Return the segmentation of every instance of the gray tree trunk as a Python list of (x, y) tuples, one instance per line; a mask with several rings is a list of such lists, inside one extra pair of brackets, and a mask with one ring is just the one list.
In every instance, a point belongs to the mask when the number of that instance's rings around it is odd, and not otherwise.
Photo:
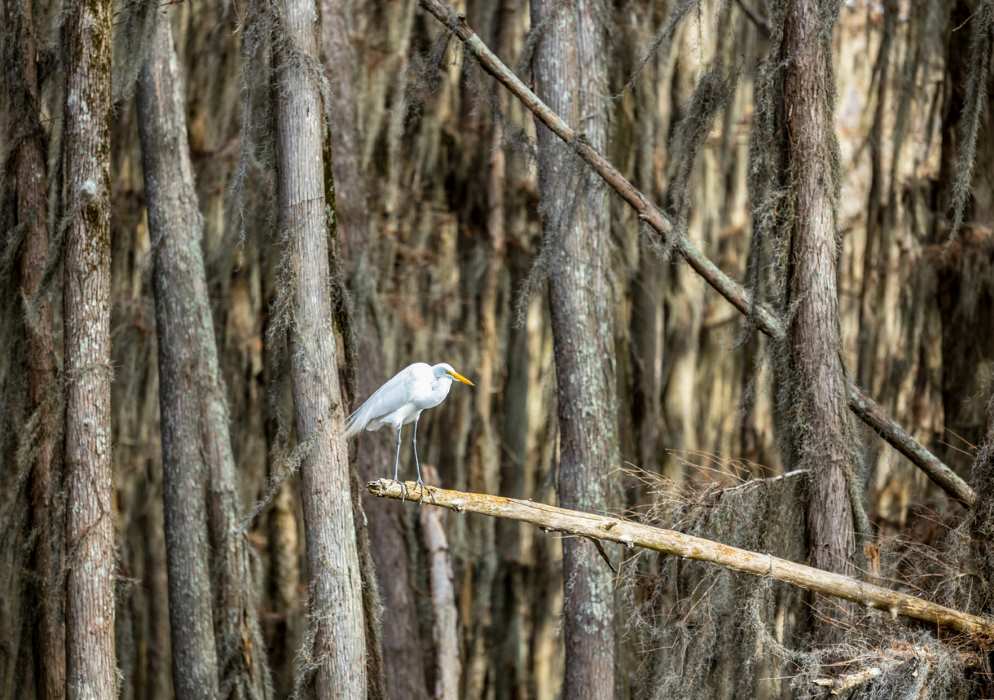
[[(557, 380), (560, 435), (559, 498), (561, 506), (600, 513), (608, 510), (612, 470), (618, 465), (612, 301), (609, 280), (609, 231), (607, 194), (555, 135), (539, 124), (539, 175), (546, 254), (549, 262), (549, 291)], [(605, 149), (607, 120), (600, 100), (607, 90), (606, 56), (601, 5), (597, 0), (582, 0), (566, 5), (543, 0), (532, 3), (532, 27), (545, 26), (535, 56), (535, 81), (538, 94), (556, 112), (583, 133), (596, 149)], [(564, 621), (566, 665), (563, 696), (572, 699), (614, 697), (614, 619), (612, 574), (591, 542), (568, 538), (564, 542)]]
[(348, 455), (344, 437), (344, 414), (337, 370), (337, 354), (331, 305), (326, 184), (333, 180), (326, 161), (317, 46), (318, 15), (315, 0), (283, 0), (277, 4), (276, 66), (277, 78), (276, 100), (279, 185), (279, 226), (288, 246), (286, 270), (292, 296), (286, 305), (292, 310), (291, 345), (291, 371), (298, 440), (307, 447), (302, 466), (301, 498), (305, 523), (309, 586), (309, 621), (314, 638), (309, 660), (316, 668), (316, 693), (321, 698), (361, 698), (366, 696), (365, 640), (360, 572), (350, 490)]
[(787, 394), (780, 397), (788, 416), (793, 467), (810, 469), (812, 476), (808, 521), (811, 563), (818, 568), (852, 574), (855, 543), (853, 508), (859, 502), (850, 497), (854, 487), (857, 439), (847, 408), (846, 380), (842, 363), (837, 282), (838, 241), (836, 236), (837, 148), (833, 127), (834, 92), (830, 42), (833, 20), (827, 0), (792, 0), (786, 11), (782, 52), (785, 58), (784, 93), (787, 159), (794, 216), (790, 233), (787, 289), (783, 307), (788, 316)]
[[(155, 267), (153, 277), (158, 337), (166, 531), (174, 682), (177, 694), (183, 697), (212, 697), (218, 694), (220, 677), (227, 696), (264, 697), (269, 677), (259, 636), (244, 540), (236, 534), (237, 498), (223, 382), (220, 374), (201, 246), (202, 228), (188, 146), (182, 77), (174, 49), (168, 16), (159, 16), (155, 30), (153, 47), (140, 75), (137, 99), (146, 193)], [(217, 593), (212, 617), (211, 544)]]
[(66, 390), (64, 460), (67, 492), (66, 549), (67, 554), (66, 613), (67, 696), (71, 698), (113, 698), (116, 693), (114, 631), (115, 540), (111, 459), (110, 210), (111, 9), (111, 0), (85, 0), (67, 5), (63, 34), (63, 56), (66, 79), (64, 123), (64, 219), (67, 223), (64, 262), (64, 366)]
[(168, 23), (159, 18), (150, 54), (138, 80), (137, 105), (146, 199), (154, 260), (153, 284), (158, 342), (159, 391), (163, 461), (163, 491), (174, 692), (183, 697), (210, 698), (218, 694), (217, 659), (212, 619), (207, 512), (208, 465), (200, 436), (199, 385), (205, 380), (203, 348), (204, 314), (213, 350), (213, 332), (206, 302), (206, 287), (199, 241), (200, 222), (190, 168), (182, 101), (182, 87)]

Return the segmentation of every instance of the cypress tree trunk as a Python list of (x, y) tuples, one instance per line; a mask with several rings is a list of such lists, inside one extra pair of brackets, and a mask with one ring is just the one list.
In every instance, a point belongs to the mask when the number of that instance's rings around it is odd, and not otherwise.
[[(605, 191), (575, 159), (571, 151), (543, 126), (539, 124), (539, 176), (546, 254), (549, 258), (549, 292), (557, 381), (560, 436), (559, 497), (561, 506), (600, 513), (608, 509), (611, 471), (618, 464), (613, 337), (613, 307), (609, 283), (609, 241), (608, 204)], [(597, 0), (583, 0), (564, 6), (545, 0), (532, 3), (532, 27), (546, 26), (536, 52), (535, 79), (538, 95), (555, 111), (584, 134), (596, 149), (605, 148), (607, 120), (599, 100), (606, 92), (605, 44), (601, 19), (604, 9)], [(564, 623), (566, 664), (563, 697), (611, 699), (614, 688), (614, 621), (612, 575), (592, 543), (574, 538), (564, 540)]]
[[(260, 640), (244, 539), (234, 534), (238, 511), (224, 384), (220, 374), (201, 245), (202, 228), (188, 146), (182, 79), (167, 16), (158, 16), (151, 52), (140, 76), (137, 98), (145, 185), (155, 267), (153, 277), (158, 335), (165, 509), (175, 692), (184, 697), (212, 697), (218, 693), (218, 679), (237, 697), (262, 697), (268, 684), (268, 672)], [(214, 619), (218, 641), (217, 649), (212, 624), (211, 573), (216, 583)], [(208, 535), (213, 549), (213, 572), (210, 566)]]
[(286, 239), (292, 314), (291, 339), (291, 373), (298, 440), (307, 447), (302, 466), (301, 497), (305, 524), (309, 587), (309, 619), (313, 640), (309, 661), (317, 667), (316, 692), (320, 698), (360, 698), (366, 696), (365, 641), (360, 573), (350, 493), (348, 455), (344, 437), (344, 411), (339, 383), (330, 289), (326, 182), (331, 182), (330, 164), (325, 163), (317, 46), (318, 15), (315, 0), (283, 0), (277, 5), (276, 82), (277, 150), (280, 230)]
[(56, 508), (56, 497), (62, 488), (61, 462), (56, 443), (60, 430), (57, 398), (59, 391), (53, 333), (53, 312), (49, 297), (42, 287), (43, 277), (49, 254), (49, 239), (45, 216), (47, 201), (46, 145), (39, 112), (40, 100), (32, 3), (20, 0), (9, 0), (3, 3), (0, 16), (11, 37), (5, 53), (7, 99), (12, 121), (8, 128), (23, 130), (25, 134), (12, 154), (16, 193), (14, 225), (25, 227), (24, 244), (21, 259), (21, 293), (33, 322), (26, 324), (27, 355), (24, 359), (30, 401), (27, 407), (36, 419), (37, 432), (26, 439), (32, 440), (31, 507), (32, 528), (38, 535), (33, 564), (40, 579), (37, 589), (38, 622), (35, 634), (36, 679), (40, 697), (50, 700), (65, 697), (65, 652), (64, 599), (58, 583), (61, 566), (63, 531), (58, 525), (61, 514)]
[[(358, 360), (354, 365), (357, 398), (370, 396), (383, 382), (387, 374), (384, 366), (383, 337), (374, 319), (378, 312), (376, 252), (370, 234), (368, 193), (362, 166), (362, 147), (357, 111), (360, 96), (357, 57), (349, 36), (350, 3), (343, 0), (322, 0), (322, 55), (330, 86), (327, 113), (334, 157), (332, 167), (335, 180), (337, 228), (340, 252), (347, 261), (353, 305), (350, 311), (350, 324), (354, 333)], [(421, 664), (410, 664), (411, 659), (419, 658), (421, 648), (405, 533), (401, 514), (377, 498), (362, 504), (367, 518), (371, 552), (377, 579), (369, 583), (376, 588), (383, 607), (390, 611), (390, 623), (381, 627), (383, 667), (388, 698), (427, 698), (427, 687)], [(388, 440), (362, 439), (355, 455), (356, 469), (361, 480), (372, 480), (380, 477), (393, 458)]]
[(788, 276), (784, 310), (788, 315), (788, 396), (781, 397), (788, 412), (793, 468), (809, 468), (813, 476), (808, 516), (810, 560), (813, 566), (845, 574), (852, 573), (855, 540), (853, 510), (857, 503), (849, 496), (855, 479), (856, 437), (847, 409), (845, 370), (842, 365), (837, 282), (838, 241), (836, 237), (837, 147), (833, 130), (834, 91), (830, 44), (833, 20), (830, 0), (792, 0), (786, 11), (782, 54), (787, 61), (784, 78), (784, 98), (788, 171), (794, 210), (789, 242)]
[(217, 660), (212, 620), (207, 513), (208, 466), (200, 429), (199, 392), (203, 382), (217, 380), (207, 375), (203, 333), (210, 335), (210, 353), (215, 354), (210, 314), (206, 304), (206, 287), (200, 248), (200, 220), (192, 184), (182, 101), (182, 82), (178, 73), (168, 21), (159, 18), (150, 55), (140, 75), (137, 96), (138, 118), (149, 225), (154, 259), (153, 284), (156, 314), (163, 473), (163, 491), (174, 692), (183, 697), (210, 698), (218, 694)]
[(113, 698), (116, 693), (114, 631), (115, 542), (111, 448), (110, 243), (110, 208), (111, 0), (84, 0), (67, 5), (63, 41), (66, 80), (63, 161), (65, 170), (63, 219), (67, 221), (64, 267), (64, 361), (66, 385), (64, 461), (67, 490), (66, 546), (68, 573), (66, 581), (67, 622), (66, 626), (67, 690), (68, 698)]

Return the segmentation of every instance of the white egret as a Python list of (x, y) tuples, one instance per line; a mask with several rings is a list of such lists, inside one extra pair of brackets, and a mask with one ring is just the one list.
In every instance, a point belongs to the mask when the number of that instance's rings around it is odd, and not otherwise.
[(414, 422), (414, 432), (412, 441), (417, 473), (417, 484), (423, 488), (416, 438), (418, 421), (422, 412), (438, 405), (446, 399), (454, 380), (473, 387), (473, 382), (457, 372), (447, 362), (430, 366), (425, 363), (416, 363), (406, 367), (384, 384), (348, 417), (346, 425), (346, 437), (351, 438), (363, 430), (374, 431), (386, 426), (392, 427), (396, 433), (396, 448), (394, 480), (398, 481), (400, 447), (403, 426)]

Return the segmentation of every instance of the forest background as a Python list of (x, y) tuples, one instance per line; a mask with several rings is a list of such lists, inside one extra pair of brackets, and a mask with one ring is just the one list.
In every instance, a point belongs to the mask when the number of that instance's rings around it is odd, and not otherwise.
[[(994, 611), (994, 401), (994, 126), (988, 106), (994, 15), (991, 0), (742, 0), (457, 2), (453, 17), (435, 0), (249, 0), (214, 2), (3, 0), (0, 261), (0, 697), (448, 697), (808, 697), (835, 691), (854, 697), (975, 697), (991, 690), (989, 639), (870, 610), (765, 578), (516, 523), (371, 497), (364, 482), (391, 475), (393, 438), (382, 432), (343, 442), (342, 418), (389, 376), (413, 361), (449, 362), (477, 383), (423, 416), (419, 444), (432, 484), (624, 517), (838, 572), (979, 616)], [(577, 132), (565, 144), (479, 64), (459, 31), (467, 27)], [(589, 165), (596, 150), (642, 193), (618, 198)]]

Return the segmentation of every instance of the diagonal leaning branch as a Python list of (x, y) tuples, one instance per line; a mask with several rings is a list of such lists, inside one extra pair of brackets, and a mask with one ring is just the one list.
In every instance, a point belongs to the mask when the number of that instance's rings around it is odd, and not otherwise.
[[(542, 101), (490, 50), (468, 25), (464, 17), (440, 0), (420, 0), (420, 4), (458, 37), (476, 58), (482, 67), (504, 85), (554, 133), (573, 148), (577, 154), (595, 170), (601, 178), (635, 209), (639, 217), (664, 237), (673, 233), (673, 225), (664, 213), (651, 202), (602, 155), (587, 142), (582, 133), (576, 132)], [(884, 412), (882, 408), (848, 378), (848, 403), (851, 411), (872, 428), (884, 439), (926, 473), (931, 480), (964, 505), (971, 507), (976, 499), (973, 489), (937, 457), (917, 441)], [(784, 322), (766, 304), (754, 303), (750, 292), (723, 272), (685, 236), (674, 236), (672, 246), (696, 272), (743, 314), (752, 318), (763, 333), (777, 340), (785, 338)]]
[[(824, 595), (829, 595), (926, 622), (972, 636), (984, 647), (994, 642), (994, 621), (962, 612), (909, 595), (842, 575), (814, 568), (769, 555), (725, 545), (715, 541), (617, 518), (560, 508), (540, 503), (497, 496), (427, 487), (422, 503), (444, 507), (459, 512), (465, 511), (530, 523), (546, 530), (619, 543), (631, 548), (636, 546), (680, 557), (712, 563), (736, 571), (758, 576), (765, 576)], [(375, 496), (397, 499), (421, 498), (422, 493), (415, 483), (381, 479), (367, 484), (368, 491)]]

